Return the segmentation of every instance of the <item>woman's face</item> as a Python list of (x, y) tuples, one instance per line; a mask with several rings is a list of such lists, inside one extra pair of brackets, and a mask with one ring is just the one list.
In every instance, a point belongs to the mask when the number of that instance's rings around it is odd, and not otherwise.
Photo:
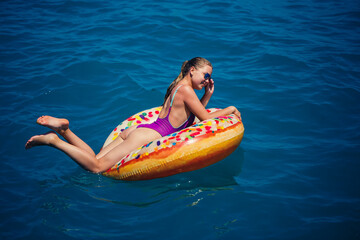
[(193, 68), (191, 72), (192, 76), (192, 80), (193, 88), (199, 90), (200, 90), (209, 83), (209, 81), (211, 78), (212, 71), (212, 67), (206, 65), (202, 67), (197, 69), (195, 68)]

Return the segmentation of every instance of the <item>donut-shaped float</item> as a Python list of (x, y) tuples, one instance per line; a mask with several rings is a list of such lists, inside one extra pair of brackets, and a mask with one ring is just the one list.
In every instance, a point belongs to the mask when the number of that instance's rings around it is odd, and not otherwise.
[[(213, 164), (223, 159), (232, 153), (240, 143), (243, 137), (244, 131), (244, 127), (241, 121), (235, 114), (228, 115), (206, 120), (201, 122), (196, 118), (193, 125), (180, 131), (158, 139), (151, 142), (133, 151), (113, 166), (113, 167), (102, 173), (105, 176), (117, 179), (133, 181), (136, 180), (145, 180), (164, 177), (184, 172), (196, 170)], [(132, 116), (117, 126), (108, 137), (103, 146), (105, 147), (119, 136), (120, 132), (131, 126), (153, 122), (157, 119), (162, 107), (158, 107), (140, 112)], [(206, 111), (210, 112), (220, 110), (213, 108)]]

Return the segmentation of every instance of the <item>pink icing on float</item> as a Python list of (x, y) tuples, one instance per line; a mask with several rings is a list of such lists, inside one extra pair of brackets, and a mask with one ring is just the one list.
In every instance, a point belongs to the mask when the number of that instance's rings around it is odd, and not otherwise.
[[(169, 176), (179, 173), (196, 170), (210, 165), (223, 159), (232, 153), (240, 143), (243, 137), (244, 131), (244, 127), (241, 120), (233, 114), (206, 120), (201, 122), (196, 118), (193, 125), (180, 131), (158, 139), (151, 142), (133, 151), (122, 159), (111, 168), (104, 172), (103, 175), (117, 179), (126, 180), (145, 180)], [(143, 111), (132, 116), (117, 126), (109, 135), (103, 146), (104, 147), (116, 139), (122, 131), (130, 127), (145, 123), (150, 123), (156, 120), (161, 110), (161, 106)], [(213, 108), (206, 111), (213, 112), (220, 109)]]

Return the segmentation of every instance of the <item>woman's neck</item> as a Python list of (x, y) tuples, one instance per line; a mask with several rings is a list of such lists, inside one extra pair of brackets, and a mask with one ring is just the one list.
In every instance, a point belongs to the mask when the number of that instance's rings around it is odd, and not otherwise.
[(190, 74), (186, 75), (178, 84), (179, 85), (187, 85), (192, 87), (192, 81), (190, 75)]

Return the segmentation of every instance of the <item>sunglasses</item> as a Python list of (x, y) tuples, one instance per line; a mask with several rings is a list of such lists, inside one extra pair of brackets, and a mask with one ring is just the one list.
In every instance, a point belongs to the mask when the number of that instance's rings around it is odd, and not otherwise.
[(210, 80), (211, 79), (211, 75), (208, 73), (207, 72), (204, 76), (205, 80)]

